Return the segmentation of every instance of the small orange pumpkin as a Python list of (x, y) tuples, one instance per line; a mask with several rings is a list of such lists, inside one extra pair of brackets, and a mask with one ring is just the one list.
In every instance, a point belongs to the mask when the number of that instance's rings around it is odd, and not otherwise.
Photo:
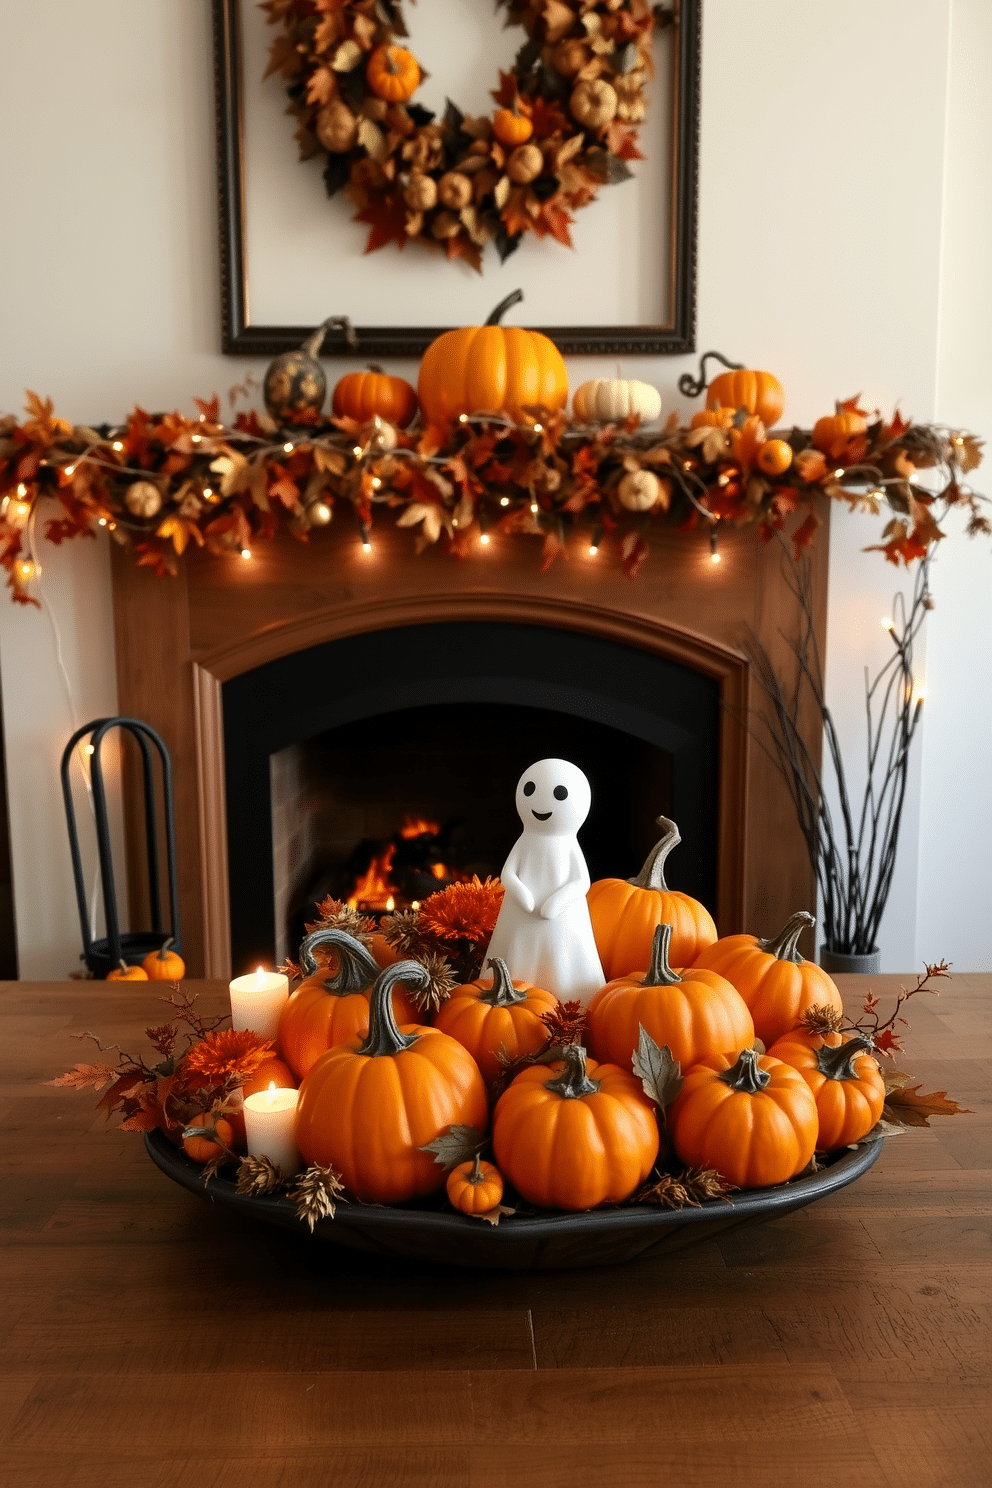
[(699, 410), (693, 414), (690, 423), (692, 429), (703, 427), (716, 427), (727, 430), (733, 427), (735, 414), (734, 408), (711, 408)]
[(363, 424), (376, 415), (404, 429), (413, 420), (418, 408), (416, 392), (410, 383), (399, 377), (391, 376), (378, 364), (370, 364), (366, 370), (349, 373), (342, 377), (335, 386), (332, 398), (333, 413), (338, 417), (347, 416)]
[(834, 415), (824, 416), (817, 420), (812, 431), (812, 442), (815, 447), (834, 460), (841, 458), (845, 453), (851, 440), (865, 433), (867, 429), (867, 422), (864, 417), (850, 410), (843, 410)]
[(490, 1083), (499, 1077), (504, 1067), (496, 1055), (500, 1049), (511, 1060), (534, 1051), (549, 1039), (547, 1027), (541, 1022), (541, 1015), (559, 1006), (559, 1000), (554, 994), (524, 981), (511, 980), (506, 961), (496, 956), (486, 962), (492, 970), (492, 980), (484, 982), (480, 979), (454, 989), (435, 1015), (432, 1025), (458, 1040), (475, 1059), (486, 1082)]
[(165, 941), (160, 949), (151, 953), (144, 958), (142, 964), (150, 980), (180, 981), (185, 975), (185, 962), (179, 954), (171, 949), (173, 942), (171, 937)]
[(781, 1183), (797, 1175), (808, 1165), (816, 1147), (818, 1122), (816, 1102), (808, 1085), (797, 1070), (781, 1061), (745, 1047), (737, 1058), (714, 1056), (692, 1067), (685, 1075), (681, 1091), (666, 1113), (669, 1133), (678, 1157), (688, 1165), (715, 1169), (738, 1188), (747, 1189)]
[(886, 1095), (884, 1082), (867, 1040), (860, 1036), (846, 1039), (838, 1032), (819, 1034), (797, 1028), (784, 1035), (769, 1050), (769, 1055), (790, 1065), (801, 1074), (814, 1095), (819, 1119), (818, 1150), (828, 1151), (860, 1141), (881, 1117)]
[(679, 966), (692, 966), (701, 950), (717, 940), (717, 929), (706, 907), (685, 893), (668, 889), (663, 870), (668, 855), (681, 840), (677, 825), (661, 815), (656, 823), (664, 832), (635, 879), (602, 879), (592, 884), (586, 896), (597, 947), (606, 980), (641, 971), (650, 964), (655, 930), (662, 922), (672, 925), (671, 959)]
[(387, 44), (376, 47), (372, 52), (366, 66), (366, 79), (373, 92), (380, 98), (392, 103), (401, 103), (409, 99), (419, 85), (421, 78), (420, 67), (412, 53), (396, 45)]
[(797, 948), (797, 941), (804, 928), (815, 925), (814, 917), (805, 911), (797, 911), (775, 937), (763, 940), (751, 935), (737, 935), (723, 938), (701, 952), (696, 964), (721, 974), (735, 986), (750, 1009), (757, 1035), (768, 1048), (785, 1033), (796, 1027), (803, 1013), (814, 1005), (826, 1005), (843, 1012), (840, 993), (832, 979), (814, 963), (803, 959)]
[(757, 464), (764, 473), (772, 476), (781, 474), (790, 467), (793, 457), (793, 450), (786, 440), (772, 439), (764, 442), (760, 447), (757, 454)]
[(478, 412), (503, 413), (520, 424), (531, 422), (542, 412), (553, 413), (565, 406), (568, 394), (567, 374), (563, 358), (554, 343), (543, 334), (517, 327), (503, 327), (498, 323), (505, 312), (524, 297), (518, 289), (495, 308), (484, 326), (465, 327), (445, 332), (429, 346), (421, 361), (417, 389), (422, 412), (431, 425), (444, 428), (460, 417)]
[(446, 1190), (449, 1200), (456, 1209), (467, 1215), (489, 1214), (501, 1202), (504, 1191), (504, 1183), (498, 1168), (489, 1162), (482, 1162), (477, 1154), (475, 1159), (460, 1164), (451, 1170), (446, 1182)]
[(739, 369), (726, 372), (713, 379), (707, 391), (707, 408), (737, 410), (744, 407), (750, 415), (757, 415), (767, 428), (771, 428), (781, 416), (785, 405), (785, 395), (781, 384), (772, 373), (748, 369)]
[(226, 1155), (225, 1149), (233, 1149), (235, 1137), (231, 1123), (223, 1117), (211, 1118), (206, 1116), (192, 1120), (189, 1127), (203, 1127), (213, 1131), (220, 1142), (211, 1140), (209, 1136), (203, 1135), (183, 1136), (182, 1141), (183, 1149), (192, 1160), (204, 1164)]
[(453, 1125), (468, 1125), (484, 1131), (489, 1113), (485, 1087), (476, 1063), (459, 1042), (434, 1028), (414, 1025), (397, 1026), (391, 999), (400, 981), (423, 991), (430, 987), (430, 975), (419, 963), (406, 959), (382, 970), (371, 990), (368, 1037), (339, 1044), (321, 1056), (301, 1083), (296, 1123), (296, 1143), (306, 1163), (335, 1166), (349, 1191), (364, 1201), (393, 1204), (443, 1187), (445, 1176), (431, 1152), (423, 1150)]
[(729, 981), (714, 972), (691, 967), (679, 973), (672, 970), (667, 960), (672, 928), (666, 924), (656, 928), (648, 971), (620, 976), (594, 994), (587, 1009), (588, 1044), (596, 1057), (632, 1071), (632, 1057), (638, 1046), (641, 1026), (660, 1048), (666, 1044), (684, 1069), (711, 1054), (731, 1054), (754, 1041), (754, 1027), (746, 1003)]
[(595, 1063), (579, 1045), (565, 1046), (562, 1061), (550, 1066), (532, 1066), (522, 1070), (499, 1099), (493, 1115), (493, 1146), (497, 1164), (524, 1198), (534, 1204), (571, 1211), (590, 1209), (606, 1202), (620, 1202), (629, 1196), (649, 1174), (659, 1151), (659, 1132), (654, 1106), (637, 1079), (615, 1065)]
[(529, 140), (533, 131), (533, 124), (525, 114), (515, 108), (503, 108), (497, 111), (493, 120), (493, 131), (499, 141), (513, 149)]
[[(302, 943), (300, 954), (301, 968), (309, 974), (288, 999), (281, 1012), (277, 1040), (281, 1055), (297, 1077), (302, 1079), (329, 1048), (351, 1039), (364, 1037), (369, 1028), (369, 994), (381, 969), (363, 945), (340, 929), (329, 927), (312, 932)], [(399, 986), (394, 991), (394, 1013), (404, 1023), (421, 1022), (420, 1015)], [(319, 947), (328, 947), (337, 955), (337, 969), (333, 974), (328, 967), (319, 967), (313, 953)]]
[(143, 966), (135, 965), (130, 965), (122, 959), (117, 967), (108, 972), (105, 979), (117, 981), (138, 981), (149, 980), (149, 975)]

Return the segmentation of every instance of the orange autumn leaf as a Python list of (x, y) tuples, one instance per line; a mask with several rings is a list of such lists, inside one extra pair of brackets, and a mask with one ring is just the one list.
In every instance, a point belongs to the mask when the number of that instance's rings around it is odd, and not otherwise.
[(819, 450), (808, 449), (802, 451), (795, 455), (793, 463), (794, 468), (802, 481), (809, 484), (820, 482), (827, 475), (827, 467), (825, 457)]
[[(743, 474), (749, 474), (766, 439), (766, 430), (762, 421), (756, 414), (747, 418), (739, 428), (733, 428), (728, 432), (734, 458), (741, 465)], [(722, 431), (702, 430), (704, 437), (714, 432), (722, 438)]]
[(820, 517), (815, 513), (811, 511), (797, 530), (792, 535), (792, 539), (795, 558), (797, 562), (804, 548), (811, 545), (816, 532), (821, 523)]
[(950, 1116), (958, 1114), (972, 1114), (967, 1109), (962, 1107), (943, 1090), (920, 1094), (921, 1084), (889, 1091), (886, 1098), (884, 1115), (904, 1126), (927, 1127), (931, 1116)]
[(182, 555), (191, 537), (201, 548), (204, 543), (204, 537), (197, 523), (189, 519), (177, 515), (168, 517), (162, 522), (156, 532), (157, 537), (171, 540), (177, 554)]

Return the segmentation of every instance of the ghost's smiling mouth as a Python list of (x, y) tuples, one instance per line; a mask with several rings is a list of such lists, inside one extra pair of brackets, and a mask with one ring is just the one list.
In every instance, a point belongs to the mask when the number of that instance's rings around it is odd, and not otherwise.
[(550, 811), (543, 813), (532, 811), (532, 815), (538, 820), (543, 821), (550, 819), (552, 812)]

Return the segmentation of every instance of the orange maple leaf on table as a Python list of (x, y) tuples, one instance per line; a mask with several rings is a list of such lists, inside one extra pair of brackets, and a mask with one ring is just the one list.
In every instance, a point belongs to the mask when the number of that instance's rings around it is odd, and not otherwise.
[(80, 1090), (92, 1087), (98, 1091), (118, 1078), (119, 1070), (105, 1063), (98, 1062), (94, 1064), (77, 1063), (71, 1070), (64, 1074), (44, 1083), (56, 1087), (68, 1087)]
[(903, 1125), (928, 1127), (931, 1116), (949, 1116), (957, 1114), (972, 1114), (967, 1109), (962, 1107), (943, 1090), (920, 1094), (921, 1084), (888, 1091), (886, 1097), (884, 1114)]

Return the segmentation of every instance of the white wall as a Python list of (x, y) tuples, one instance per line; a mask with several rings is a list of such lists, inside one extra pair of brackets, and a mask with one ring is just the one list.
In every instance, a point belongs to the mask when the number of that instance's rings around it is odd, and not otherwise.
[[(990, 55), (988, 0), (705, 0), (697, 344), (776, 371), (788, 388), (787, 419), (807, 423), (856, 390), (871, 405), (929, 419), (938, 416), (992, 435), (988, 374), (988, 203), (982, 203), (989, 107), (981, 63)], [(7, 7), (6, 52), (18, 58), (0, 98), (5, 206), (0, 233), (0, 408), (18, 410), (25, 386), (52, 395), (62, 416), (91, 422), (122, 417), (130, 405), (190, 408), (192, 395), (227, 390), (248, 368), (220, 355), (209, 15), (205, 0), (91, 0), (85, 7), (57, 0), (52, 8)], [(937, 600), (927, 644), (929, 700), (893, 902), (881, 936), (886, 969), (909, 970), (923, 957), (947, 956), (962, 969), (992, 966), (987, 917), (975, 916), (980, 876), (972, 843), (992, 841), (988, 801), (981, 799), (982, 744), (992, 729), (988, 671), (976, 678), (979, 639), (989, 638), (989, 542), (970, 543), (954, 535), (935, 568)], [(73, 725), (47, 619), (0, 602), (0, 646), (21, 976), (60, 976), (77, 964), (79, 946), (55, 765)], [(858, 748), (860, 670), (886, 640), (878, 625), (900, 575), (862, 548), (878, 530), (836, 512), (831, 541), (829, 688), (849, 748)], [(43, 591), (58, 619), (80, 721), (113, 708), (113, 653), (108, 563), (98, 543), (44, 551)], [(658, 383), (670, 406), (687, 359), (633, 359), (625, 370)], [(403, 264), (381, 256), (383, 293), (400, 292)], [(609, 372), (610, 364), (582, 358), (572, 368), (573, 380)]]

